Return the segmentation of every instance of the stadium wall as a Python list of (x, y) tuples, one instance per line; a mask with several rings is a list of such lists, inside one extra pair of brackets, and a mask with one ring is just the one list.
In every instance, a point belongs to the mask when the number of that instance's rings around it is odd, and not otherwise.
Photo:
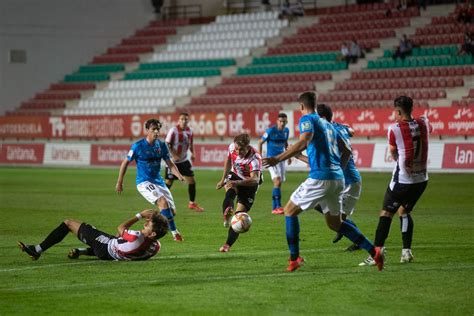
[[(0, 164), (4, 165), (53, 166), (82, 167), (94, 166), (99, 167), (118, 167), (127, 154), (131, 145), (72, 143), (49, 143), (6, 143), (0, 144)], [(470, 141), (447, 142), (434, 141), (430, 142), (430, 152), (428, 162), (428, 169), (433, 172), (459, 172), (474, 173), (474, 142)], [(395, 164), (390, 155), (387, 144), (384, 140), (375, 140), (377, 141), (353, 143), (353, 149), (354, 159), (359, 169), (367, 171), (392, 171)], [(195, 147), (195, 158), (194, 165), (196, 169), (221, 169), (227, 153), (228, 144), (218, 143), (197, 143)], [(295, 161), (288, 167), (288, 171), (307, 170), (307, 166), (299, 161)]]

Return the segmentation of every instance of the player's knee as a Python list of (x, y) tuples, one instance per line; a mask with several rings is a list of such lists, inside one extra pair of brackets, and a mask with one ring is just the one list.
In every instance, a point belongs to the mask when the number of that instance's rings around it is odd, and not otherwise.
[(388, 217), (392, 218), (394, 215), (394, 214), (385, 210), (382, 210), (380, 213), (380, 217)]

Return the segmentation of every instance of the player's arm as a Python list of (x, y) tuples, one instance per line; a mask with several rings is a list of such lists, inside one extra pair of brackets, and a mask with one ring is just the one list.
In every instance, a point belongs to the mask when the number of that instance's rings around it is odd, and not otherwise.
[(258, 142), (258, 151), (262, 156), (263, 145), (266, 141), (266, 139), (260, 138)]
[(127, 220), (120, 224), (117, 228), (119, 236), (122, 236), (125, 230), (128, 230), (130, 227), (141, 219), (150, 220), (153, 215), (153, 214), (157, 212), (153, 210), (143, 210), (135, 215), (135, 216)]
[(224, 168), (221, 180), (217, 183), (216, 188), (217, 189), (219, 189), (223, 187), (228, 174), (229, 174), (231, 167), (231, 161), (229, 157), (228, 156), (224, 163)]
[(237, 180), (229, 181), (225, 184), (226, 189), (234, 188), (238, 186), (255, 186), (259, 184), (260, 180), (260, 172), (262, 171), (256, 170), (251, 172), (250, 173), (250, 177), (246, 179), (242, 180)]
[(277, 156), (265, 158), (263, 160), (263, 164), (265, 167), (274, 166), (280, 162), (288, 159), (295, 156), (300, 153), (307, 148), (307, 146), (311, 140), (313, 136), (313, 132), (307, 132), (300, 134), (299, 140), (285, 151)]
[(128, 166), (130, 162), (126, 157), (122, 162), (120, 167), (118, 179), (116, 185), (116, 191), (119, 195), (120, 194), (123, 192), (123, 180), (127, 170)]
[(178, 155), (176, 150), (174, 150), (173, 145), (173, 143), (171, 142), (166, 142), (166, 143), (168, 147), (168, 149), (171, 155), (173, 160), (179, 160), (179, 155)]
[(308, 157), (301, 153), (297, 154), (293, 157), (307, 164), (309, 164), (309, 160)]
[(394, 161), (397, 161), (398, 159), (398, 152), (396, 144), (395, 134), (394, 134), (392, 129), (390, 128), (388, 132), (388, 139), (389, 147), (389, 151)]
[(389, 145), (389, 151), (394, 161), (397, 161), (398, 159), (398, 152), (397, 147), (393, 145)]
[(176, 176), (180, 181), (184, 181), (185, 179), (181, 173), (179, 171), (177, 167), (174, 162), (170, 159), (169, 158), (164, 160), (169, 169), (171, 170), (172, 174)]
[(338, 149), (339, 147), (341, 164), (342, 169), (345, 169), (348, 163), (352, 153), (350, 146), (341, 138), (343, 137), (337, 137)]
[[(287, 140), (285, 143), (285, 151), (288, 150), (289, 145)], [(288, 160), (288, 165), (291, 165), (292, 161), (292, 160), (290, 157)], [(297, 156), (298, 155), (293, 156), (297, 159), (298, 159)]]
[(190, 161), (194, 161), (195, 159), (195, 153), (194, 146), (193, 135), (191, 135), (190, 140), (190, 145), (189, 149), (191, 153), (190, 159), (192, 160)]

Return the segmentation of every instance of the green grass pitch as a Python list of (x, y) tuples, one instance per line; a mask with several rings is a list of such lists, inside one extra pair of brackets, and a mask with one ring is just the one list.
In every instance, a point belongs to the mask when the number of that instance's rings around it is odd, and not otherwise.
[[(222, 226), (221, 206), (224, 192), (214, 190), (222, 171), (197, 171), (197, 201), (206, 208), (205, 213), (196, 213), (187, 209), (187, 186), (176, 182), (172, 189), (178, 209), (177, 224), (185, 239), (183, 243), (175, 243), (169, 234), (161, 239), (162, 250), (156, 257), (144, 262), (106, 262), (89, 258), (71, 260), (66, 257), (69, 248), (83, 245), (72, 235), (34, 262), (17, 248), (16, 240), (37, 244), (64, 219), (73, 218), (88, 222), (105, 231), (114, 233), (119, 223), (142, 209), (150, 207), (136, 190), (134, 182), (135, 169), (130, 169), (124, 182), (125, 192), (119, 197), (114, 190), (118, 169), (105, 169), (0, 168), (0, 315), (17, 314), (88, 314), (239, 315), (335, 314), (352, 315), (472, 315), (474, 311), (474, 229), (473, 194), (474, 178), (472, 174), (431, 174), (427, 190), (414, 211), (415, 231), (413, 249), (415, 263), (400, 265), (401, 237), (398, 218), (394, 220), (386, 246), (388, 251), (385, 271), (379, 273), (375, 267), (357, 267), (367, 255), (364, 251), (349, 253), (343, 251), (350, 243), (347, 239), (332, 245), (333, 233), (327, 228), (321, 215), (311, 210), (301, 215), (301, 252), (308, 262), (303, 268), (293, 273), (286, 273), (288, 253), (285, 236), (284, 216), (271, 215), (271, 182), (267, 171), (265, 183), (261, 186), (250, 214), (254, 222), (250, 232), (242, 235), (229, 253), (223, 254), (216, 251), (225, 241), (227, 231)], [(384, 192), (390, 177), (389, 173), (363, 173), (363, 192), (353, 219), (369, 239), (373, 239)], [(290, 173), (282, 189), (285, 203), (291, 193), (307, 176), (303, 173)]]

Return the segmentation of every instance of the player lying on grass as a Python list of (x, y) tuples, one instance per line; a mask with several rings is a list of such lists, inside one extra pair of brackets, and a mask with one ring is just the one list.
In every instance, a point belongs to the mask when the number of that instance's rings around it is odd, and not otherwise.
[[(164, 216), (153, 210), (143, 210), (130, 219), (127, 220), (118, 226), (118, 236), (114, 236), (96, 229), (94, 226), (76, 220), (66, 219), (46, 237), (44, 241), (37, 245), (27, 245), (22, 242), (17, 242), (20, 249), (28, 254), (33, 260), (37, 260), (43, 252), (62, 241), (70, 231), (79, 238), (78, 239), (89, 246), (88, 248), (75, 248), (70, 250), (68, 257), (72, 259), (77, 259), (80, 255), (95, 256), (102, 260), (145, 260), (157, 254), (160, 249), (161, 245), (158, 240), (166, 234), (168, 230), (168, 221)], [(142, 217), (145, 221), (143, 229), (137, 231), (128, 229), (134, 224), (138, 222)]]

